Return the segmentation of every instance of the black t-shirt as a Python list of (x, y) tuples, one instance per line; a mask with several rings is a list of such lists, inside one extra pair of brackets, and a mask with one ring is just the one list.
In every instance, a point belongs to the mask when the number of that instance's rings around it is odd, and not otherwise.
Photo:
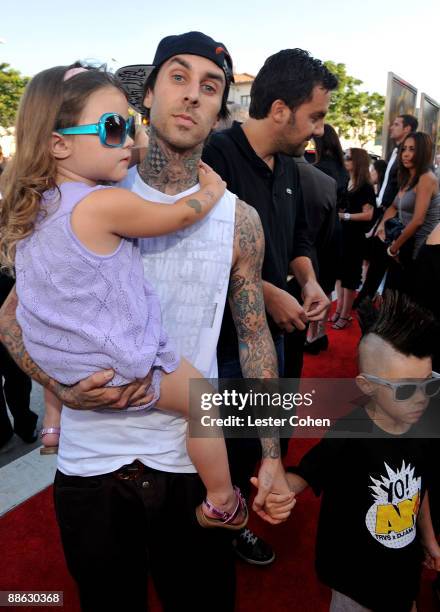
[[(261, 220), (265, 237), (265, 253), (262, 272), (263, 279), (282, 289), (286, 289), (289, 263), (295, 257), (304, 255), (310, 257), (312, 248), (308, 233), (305, 212), (298, 177), (298, 172), (293, 158), (276, 154), (273, 172), (251, 147), (239, 123), (235, 121), (231, 128), (213, 134), (205, 147), (202, 158), (207, 163), (227, 182), (228, 189), (257, 210)], [(226, 360), (238, 358), (238, 341), (230, 309), (227, 303), (218, 345), (218, 358)], [(280, 333), (279, 329), (269, 317), (269, 325), (274, 335)]]
[(334, 425), (334, 430), (341, 432), (362, 431), (363, 438), (339, 438), (325, 437), (303, 457), (298, 467), (288, 469), (303, 477), (318, 495), (322, 493), (322, 497), (316, 547), (316, 567), (319, 578), (324, 583), (376, 612), (408, 612), (417, 593), (420, 576), (421, 551), (416, 534), (416, 517), (430, 474), (430, 440), (411, 438), (408, 433), (398, 436), (387, 434), (375, 426), (363, 408), (358, 408)]

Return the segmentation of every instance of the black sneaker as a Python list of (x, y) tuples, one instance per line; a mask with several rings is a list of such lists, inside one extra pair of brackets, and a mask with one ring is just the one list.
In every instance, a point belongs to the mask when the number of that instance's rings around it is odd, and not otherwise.
[(263, 566), (271, 564), (275, 558), (275, 554), (271, 547), (263, 540), (254, 534), (251, 530), (246, 528), (240, 532), (233, 544), (237, 555), (246, 562), (251, 564)]

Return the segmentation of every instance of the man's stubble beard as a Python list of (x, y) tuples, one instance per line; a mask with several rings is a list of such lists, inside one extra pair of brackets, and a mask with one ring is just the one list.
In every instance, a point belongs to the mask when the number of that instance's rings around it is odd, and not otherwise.
[(304, 155), (307, 144), (309, 142), (308, 140), (296, 145), (290, 143), (286, 143), (279, 152), (284, 154), (288, 156), (299, 157)]
[(304, 155), (306, 148), (307, 145), (309, 141), (308, 140), (304, 142), (296, 147), (294, 147), (294, 152), (290, 154), (296, 157), (300, 157)]
[[(189, 134), (187, 139), (184, 135), (189, 132), (183, 127), (176, 127), (176, 135), (169, 134), (167, 129), (162, 130), (153, 123), (150, 125), (150, 129), (154, 134), (156, 139), (163, 149), (170, 152), (173, 156), (187, 157), (192, 155), (196, 151), (202, 151), (206, 138), (201, 141), (197, 138), (193, 137)], [(179, 134), (182, 134), (183, 138), (179, 138)]]
[[(283, 146), (279, 152), (289, 156), (300, 157), (304, 155), (306, 147), (312, 136), (312, 135), (306, 140), (302, 139), (298, 144), (295, 144), (290, 141), (286, 141)], [(293, 130), (295, 129), (296, 122), (295, 117), (295, 112), (291, 111), (291, 115), (288, 124), (289, 128)]]

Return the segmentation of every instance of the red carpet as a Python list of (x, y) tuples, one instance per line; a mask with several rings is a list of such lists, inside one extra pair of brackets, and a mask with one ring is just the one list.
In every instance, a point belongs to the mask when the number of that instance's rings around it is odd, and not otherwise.
[[(250, 526), (275, 547), (278, 560), (269, 568), (257, 568), (238, 561), (237, 612), (323, 612), (328, 609), (329, 593), (327, 588), (319, 584), (315, 578), (313, 562), (315, 533), (319, 506), (317, 499), (308, 491), (301, 495), (291, 519), (282, 526), (272, 527), (253, 516)], [(64, 591), (64, 612), (77, 612), (79, 608), (75, 587), (66, 569), (54, 516), (51, 487), (0, 519), (0, 590), (55, 590)], [(329, 350), (317, 356), (306, 356), (304, 375), (310, 377), (348, 377), (356, 375), (356, 347), (359, 336), (357, 325), (355, 322), (344, 331), (329, 330), (330, 344)], [(432, 574), (425, 573), (418, 608), (419, 612), (433, 612), (439, 609), (434, 602), (431, 592)], [(299, 440), (291, 444), (288, 461), (295, 462), (313, 442), (309, 440)], [(158, 612), (160, 608), (152, 594), (151, 612)]]

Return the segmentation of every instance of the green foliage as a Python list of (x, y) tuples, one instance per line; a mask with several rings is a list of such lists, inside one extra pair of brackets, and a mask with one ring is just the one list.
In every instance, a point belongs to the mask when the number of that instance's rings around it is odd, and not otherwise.
[(12, 68), (6, 63), (0, 63), (0, 126), (5, 127), (11, 127), (14, 123), (16, 114), (20, 98), (29, 79), (30, 78), (24, 76), (18, 71)]
[(366, 121), (374, 121), (376, 125), (376, 134), (381, 134), (383, 121), (385, 98), (377, 92), (369, 93), (357, 89), (362, 85), (362, 81), (347, 74), (345, 64), (325, 61), (327, 68), (337, 76), (339, 81), (338, 89), (332, 93), (332, 99), (328, 113), (325, 121), (336, 128), (340, 136), (347, 138), (355, 134), (363, 144), (372, 137), (366, 126)]

